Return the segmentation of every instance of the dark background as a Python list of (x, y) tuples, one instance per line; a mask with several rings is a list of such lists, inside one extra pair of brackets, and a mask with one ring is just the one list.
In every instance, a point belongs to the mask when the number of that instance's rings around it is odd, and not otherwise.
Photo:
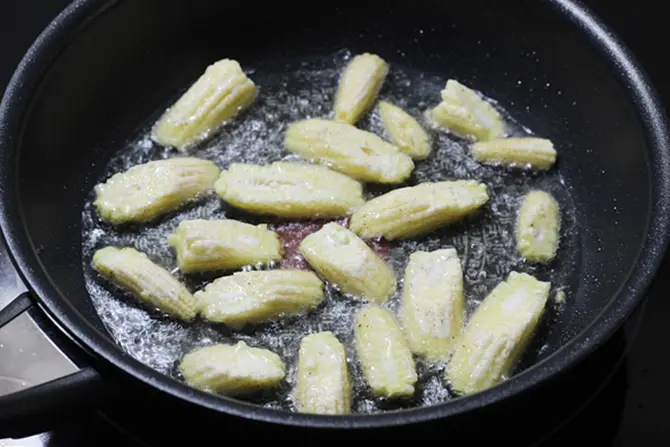
[[(657, 0), (639, 0), (631, 1), (609, 0), (583, 0), (588, 5), (602, 17), (623, 39), (631, 48), (636, 56), (641, 60), (661, 94), (670, 100), (670, 66), (666, 68), (667, 52), (666, 48), (667, 38), (667, 17), (659, 7), (664, 3)], [(19, 61), (29, 45), (47, 24), (68, 4), (71, 0), (0, 0), (0, 91), (4, 89), (14, 67)]]
[[(670, 301), (667, 296), (670, 289), (670, 262), (667, 258), (651, 291), (638, 335), (633, 341), (627, 359), (628, 377), (627, 403), (622, 415), (615, 446), (670, 446), (670, 366)], [(638, 0), (631, 2), (608, 0), (585, 0), (587, 4), (606, 21), (631, 49), (643, 65), (666, 104), (670, 104), (670, 65), (667, 60), (666, 41), (667, 19), (660, 9), (659, 0)], [(0, 92), (4, 88), (14, 68), (35, 37), (62, 8), (68, 4), (70, 0), (0, 0)]]

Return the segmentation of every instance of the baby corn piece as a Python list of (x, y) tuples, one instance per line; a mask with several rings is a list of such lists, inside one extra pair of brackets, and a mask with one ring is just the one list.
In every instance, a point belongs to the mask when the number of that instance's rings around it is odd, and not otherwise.
[(376, 395), (389, 398), (411, 397), (414, 392), (414, 386), (418, 379), (412, 354), (395, 316), (389, 311), (377, 305), (368, 304), (356, 313), (354, 324), (354, 332), (355, 348), (365, 380)]
[(153, 132), (153, 139), (162, 145), (176, 147), (181, 150), (207, 137), (225, 121), (234, 117), (253, 102), (257, 94), (257, 89), (255, 85), (245, 74), (237, 61), (227, 59), (223, 59), (209, 66), (204, 73), (172, 107), (167, 110), (154, 127)]
[(516, 234), (517, 240), (517, 249), (521, 256), (531, 263), (547, 263), (553, 260), (556, 254), (560, 237), (560, 231), (561, 217), (558, 203), (550, 194), (540, 190), (533, 190), (524, 197), (518, 214)]
[(503, 137), (505, 132), (505, 125), (502, 117), (495, 108), (483, 99), (474, 91), (454, 80), (449, 80), (441, 93), (442, 101), (438, 106), (433, 109), (433, 116), (438, 124), (463, 137), (470, 137), (480, 141), (490, 140)]
[(175, 232), (168, 237), (168, 244), (176, 250), (178, 267), (184, 273), (202, 272), (226, 269), (235, 269), (247, 265), (281, 260), (283, 248), (278, 236), (274, 231), (268, 230), (266, 225), (253, 225), (233, 220), (204, 220), (198, 219), (181, 221)]
[(374, 134), (357, 128), (352, 125), (321, 119), (308, 119), (293, 123), (286, 133), (284, 143), (287, 149), (311, 161), (325, 165), (332, 169), (364, 182), (372, 182), (390, 184), (400, 183), (409, 177), (414, 168), (414, 163), (409, 156), (401, 152), (399, 148), (385, 141)]
[(406, 154), (416, 160), (422, 160), (428, 157), (431, 151), (431, 139), (427, 133), (414, 117), (413, 117), (400, 108), (390, 103), (383, 101), (379, 101), (378, 110), (385, 129), (395, 144)]
[(364, 202), (360, 183), (342, 174), (330, 170), (322, 166), (287, 162), (276, 162), (269, 165), (262, 166), (247, 164), (232, 164), (227, 171), (223, 171), (215, 185), (215, 191), (222, 199), (231, 205), (252, 213), (298, 219), (309, 218), (337, 218), (345, 215)]
[(236, 272), (232, 275), (219, 278), (209, 284), (202, 290), (194, 294), (200, 314), (206, 320), (217, 323), (223, 323), (233, 329), (238, 330), (248, 324), (257, 324), (293, 315), (313, 309), (324, 299), (323, 286), (321, 281), (314, 273), (298, 270), (267, 270), (261, 271)]
[(461, 336), (456, 342), (453, 354), (449, 361), (445, 374), (453, 389), (459, 394), (468, 395), (487, 389), (499, 383), (512, 373), (514, 367), (530, 341), (538, 323), (544, 312), (551, 284), (547, 282), (542, 282), (527, 274), (512, 272), (505, 281), (496, 286), (475, 311)]
[(296, 407), (301, 413), (324, 414), (351, 414), (352, 395), (345, 348), (331, 332), (322, 332), (304, 337), (300, 344), (297, 372), (297, 382), (295, 394)]
[(473, 180), (459, 180), (455, 181), (433, 182), (422, 183), (416, 186), (397, 189), (370, 200), (358, 209), (351, 217), (350, 229), (364, 238), (369, 238), (382, 236), (388, 240), (402, 239), (422, 235), (458, 220), (475, 211), (489, 200), (486, 185)]
[(339, 287), (343, 292), (379, 303), (386, 301), (396, 290), (396, 279), (390, 267), (361, 239), (355, 234), (336, 223), (328, 223), (318, 231), (307, 236), (301, 243), (299, 248), (300, 252), (315, 271), (324, 278)]
[(346, 67), (340, 80), (334, 106), (334, 120), (354, 125), (370, 108), (383, 84), (389, 70), (387, 63), (377, 55), (366, 53), (353, 57)]
[(283, 361), (277, 354), (265, 349), (251, 347), (241, 341), (234, 345), (219, 344), (197, 349), (185, 355), (179, 365), (179, 370), (188, 384), (194, 387), (208, 392), (231, 396), (241, 395), (264, 389), (276, 388), (285, 377), (286, 369)]
[(473, 145), (472, 152), (475, 159), (481, 163), (493, 165), (499, 165), (510, 168), (519, 168), (531, 170), (541, 171), (550, 169), (555, 164), (557, 154), (552, 142), (546, 139), (526, 137), (524, 138), (509, 138), (478, 142)]
[(104, 183), (95, 186), (96, 198), (94, 203), (102, 220), (112, 225), (147, 222), (179, 208), (189, 201), (210, 190), (219, 175), (219, 169), (213, 162), (189, 157), (177, 157), (168, 159), (153, 161), (131, 167), (127, 171), (115, 174)]
[(443, 361), (447, 359), (456, 337), (460, 335), (464, 316), (464, 299), (462, 266), (455, 249), (450, 248), (427, 252), (418, 251), (411, 254), (405, 272), (404, 286), (399, 314), (399, 319), (410, 348), (414, 354), (433, 362)]
[(92, 262), (93, 268), (105, 278), (117, 286), (129, 292), (144, 304), (157, 309), (173, 317), (187, 322), (193, 320), (197, 313), (195, 299), (187, 289), (165, 269), (152, 262), (147, 255), (132, 248), (125, 248), (105, 247), (95, 252)]

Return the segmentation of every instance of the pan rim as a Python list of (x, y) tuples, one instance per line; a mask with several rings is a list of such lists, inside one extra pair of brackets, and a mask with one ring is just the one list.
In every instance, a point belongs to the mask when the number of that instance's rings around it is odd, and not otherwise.
[(654, 173), (649, 188), (656, 199), (637, 261), (620, 290), (586, 328), (551, 355), (500, 385), (471, 396), (458, 398), (439, 405), (373, 414), (358, 414), (343, 416), (308, 415), (264, 408), (248, 403), (207, 394), (159, 373), (127, 355), (114, 343), (98, 331), (61, 297), (61, 293), (51, 281), (35, 252), (18, 205), (15, 150), (14, 145), (18, 145), (28, 107), (40, 81), (60, 54), (86, 26), (98, 16), (118, 4), (119, 0), (75, 0), (55, 18), (35, 41), (18, 66), (6, 89), (0, 108), (0, 229), (8, 247), (10, 256), (21, 278), (52, 319), (99, 362), (181, 401), (217, 412), (262, 422), (316, 428), (373, 428), (422, 422), (454, 416), (494, 404), (535, 387), (580, 362), (614, 333), (636, 308), (656, 275), (670, 237), (670, 139), (664, 109), (646, 74), (630, 51), (607, 25), (578, 0), (541, 0), (573, 23), (606, 59), (618, 66), (615, 75), (627, 89), (651, 148), (649, 156), (650, 170)]

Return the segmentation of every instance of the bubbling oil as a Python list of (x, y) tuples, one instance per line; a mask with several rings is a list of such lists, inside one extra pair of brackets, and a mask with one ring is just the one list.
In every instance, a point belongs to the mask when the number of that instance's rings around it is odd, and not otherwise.
[[(426, 110), (437, 104), (446, 79), (418, 72), (393, 63), (379, 98), (400, 106), (421, 121), (432, 134), (433, 152), (426, 160), (418, 162), (407, 184), (462, 179), (475, 179), (488, 185), (491, 199), (485, 207), (462, 222), (420, 238), (392, 243), (385, 257), (399, 279), (399, 292), (409, 255), (416, 250), (430, 251), (455, 246), (462, 261), (468, 312), (472, 312), (490, 290), (513, 270), (523, 271), (552, 282), (554, 290), (562, 289), (576, 273), (579, 248), (574, 206), (558, 171), (538, 174), (478, 164), (470, 155), (468, 141), (432, 129), (424, 117)], [(83, 265), (87, 289), (99, 316), (111, 335), (126, 353), (157, 371), (181, 380), (175, 366), (183, 355), (196, 348), (216, 343), (232, 343), (242, 340), (250, 345), (272, 350), (283, 358), (289, 370), (282, 388), (249, 397), (252, 402), (272, 408), (292, 410), (291, 393), (300, 341), (303, 336), (320, 331), (332, 331), (346, 347), (354, 391), (354, 410), (362, 413), (438, 404), (452, 397), (442, 378), (441, 367), (417, 363), (419, 379), (414, 399), (402, 402), (389, 402), (373, 397), (364, 383), (353, 349), (352, 336), (353, 316), (363, 303), (355, 298), (344, 295), (330, 285), (326, 286), (327, 299), (315, 310), (305, 315), (233, 332), (222, 326), (197, 321), (191, 324), (175, 322), (145, 308), (98, 277), (90, 266), (93, 253), (104, 246), (131, 246), (146, 253), (153, 261), (168, 269), (193, 292), (212, 280), (213, 276), (183, 275), (176, 267), (176, 258), (166, 241), (181, 220), (227, 218), (264, 222), (263, 218), (247, 216), (229, 207), (213, 194), (155, 222), (130, 228), (114, 228), (100, 221), (92, 204), (92, 191), (83, 211)], [(260, 63), (247, 73), (259, 87), (259, 97), (252, 107), (201, 144), (191, 150), (189, 155), (213, 161), (224, 170), (233, 162), (265, 164), (281, 160), (300, 160), (283, 148), (284, 133), (291, 122), (309, 118), (332, 118), (333, 100), (341, 71), (352, 55), (347, 51), (340, 51), (330, 56), (286, 62), (283, 70), (277, 71), (276, 60), (268, 70)], [(516, 253), (514, 231), (516, 213), (521, 197), (532, 188), (541, 188), (553, 194), (563, 210), (559, 259), (550, 266), (529, 266)], [(114, 155), (99, 182), (136, 164), (180, 155), (175, 151), (163, 148), (149, 140), (149, 126)], [(506, 117), (510, 133), (515, 136), (530, 136), (534, 133), (515, 121), (498, 103), (490, 101)], [(357, 126), (386, 137), (378, 115), (373, 110)], [(366, 196), (373, 197), (394, 188), (389, 186), (366, 185)], [(400, 296), (398, 292), (386, 303), (391, 310), (397, 311)], [(546, 349), (540, 340), (533, 349)], [(270, 267), (250, 266), (245, 269)]]

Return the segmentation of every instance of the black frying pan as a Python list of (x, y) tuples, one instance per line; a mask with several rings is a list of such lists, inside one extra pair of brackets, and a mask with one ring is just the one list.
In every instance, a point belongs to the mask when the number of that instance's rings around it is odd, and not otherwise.
[[(599, 20), (574, 1), (493, 1), (337, 2), (333, 3), (287, 2), (254, 5), (236, 1), (180, 0), (75, 1), (38, 39), (18, 68), (6, 92), (0, 111), (0, 224), (14, 261), (31, 292), (3, 313), (0, 324), (35, 302), (76, 346), (72, 354), (86, 366), (76, 375), (0, 399), (0, 419), (5, 433), (21, 433), (23, 419), (93, 402), (111, 380), (148, 397), (148, 401), (216, 420), (226, 414), (239, 425), (327, 428), (372, 428), (457, 420), (515, 397), (575, 365), (613, 334), (640, 302), (655, 273), (668, 241), (670, 177), (669, 141), (663, 109), (636, 61)], [(126, 355), (109, 335), (91, 303), (82, 275), (81, 218), (84, 203), (114, 153), (197, 77), (209, 62), (232, 55), (246, 67), (269, 60), (287, 60), (329, 54), (345, 48), (353, 52), (374, 51), (393, 63), (435, 75), (449, 73), (498, 99), (516, 118), (542, 136), (552, 139), (559, 149), (560, 171), (575, 207), (575, 223), (580, 235), (573, 266), (570, 308), (552, 323), (545, 348), (530, 367), (494, 389), (436, 406), (376, 414), (333, 417), (293, 414), (198, 392)]]

